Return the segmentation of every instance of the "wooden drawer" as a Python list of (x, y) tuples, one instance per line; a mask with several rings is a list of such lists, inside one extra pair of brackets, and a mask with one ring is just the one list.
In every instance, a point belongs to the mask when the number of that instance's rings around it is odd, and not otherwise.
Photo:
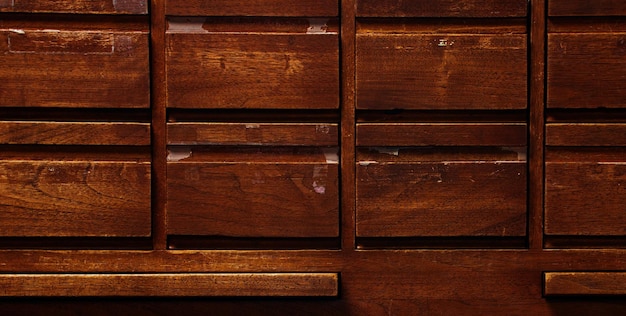
[(170, 18), (167, 34), (167, 107), (178, 108), (313, 109), (336, 109), (339, 105), (339, 56), (338, 33), (329, 29), (329, 20), (285, 19), (235, 19), (213, 18), (206, 19)]
[(0, 80), (4, 83), (0, 95), (0, 107), (60, 107), (83, 108), (150, 108), (149, 91), (150, 87), (148, 43), (149, 39), (147, 31), (80, 29), (40, 29), (34, 24), (22, 22), (3, 24), (11, 28), (0, 28), (0, 51), (4, 54), (0, 61)]
[(0, 0), (0, 12), (34, 12), (57, 13), (102, 14), (148, 14), (148, 0), (63, 0), (59, 1), (21, 0)]
[(394, 33), (390, 30), (374, 26), (369, 26), (357, 34), (356, 65), (357, 108), (362, 109), (521, 109), (527, 108), (527, 40), (525, 34), (446, 34), (435, 31), (431, 33)]
[(106, 161), (34, 160), (0, 160), (0, 227), (0, 236), (5, 237), (146, 237), (151, 235), (150, 182), (150, 163), (133, 161)]
[(379, 147), (378, 153), (362, 149), (358, 152), (356, 169), (357, 183), (357, 237), (460, 237), (464, 236), (497, 237), (526, 236), (526, 162), (518, 157), (517, 152), (504, 149), (498, 155), (511, 155), (507, 160), (495, 159), (487, 152), (460, 155), (453, 151), (426, 149), (405, 149), (382, 151)]
[(182, 155), (172, 147), (167, 172), (167, 230), (169, 235), (205, 235), (231, 237), (337, 237), (339, 232), (338, 191), (338, 162), (335, 156), (338, 149), (332, 149), (333, 154), (329, 154), (318, 148), (276, 147), (257, 147), (245, 148), (214, 147), (206, 149), (195, 148)]
[(392, 0), (357, 0), (357, 16), (405, 17), (522, 17), (527, 15), (527, 0), (521, 0), (499, 1), (487, 0), (465, 0), (461, 1), (449, 0), (420, 0), (414, 1)]
[(547, 107), (552, 108), (625, 108), (626, 93), (623, 88), (626, 84), (626, 29), (623, 24), (620, 31), (601, 33), (548, 33), (547, 91)]
[(622, 0), (601, 0), (597, 1), (577, 0), (548, 0), (548, 14), (551, 16), (611, 16), (626, 15), (626, 3)]
[(298, 1), (282, 0), (263, 0), (259, 1), (223, 0), (204, 1), (200, 0), (166, 0), (166, 15), (201, 16), (303, 16), (338, 16), (339, 8), (338, 0), (302, 0)]
[(544, 275), (544, 296), (548, 297), (557, 296), (575, 296), (579, 298), (582, 296), (613, 296), (618, 295), (622, 296), (626, 295), (626, 272), (546, 272)]

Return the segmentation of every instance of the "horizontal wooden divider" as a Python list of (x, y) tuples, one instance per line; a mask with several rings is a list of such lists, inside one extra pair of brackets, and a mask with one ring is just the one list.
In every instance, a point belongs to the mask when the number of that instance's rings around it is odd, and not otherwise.
[(544, 296), (550, 296), (573, 295), (577, 296), (590, 295), (626, 295), (626, 272), (548, 272), (544, 274)]

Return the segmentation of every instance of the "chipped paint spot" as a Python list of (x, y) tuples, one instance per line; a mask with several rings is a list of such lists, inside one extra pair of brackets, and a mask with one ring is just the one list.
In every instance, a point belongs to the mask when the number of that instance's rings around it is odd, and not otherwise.
[(24, 30), (20, 29), (10, 29), (9, 31), (13, 33), (19, 34), (23, 35), (26, 34)]
[(308, 18), (309, 24), (309, 28), (308, 26), (306, 34), (324, 34), (328, 32), (328, 19), (314, 18), (310, 18), (309, 20)]
[(327, 134), (331, 133), (330, 132), (330, 126), (328, 125), (317, 125), (316, 128), (316, 133)]
[(326, 162), (326, 163), (331, 164), (335, 164), (339, 163), (339, 161), (338, 148), (334, 147), (332, 148), (324, 148), (323, 150)]
[(191, 148), (187, 147), (173, 147), (169, 149), (168, 150), (167, 162), (177, 162), (188, 158), (192, 156), (192, 152)]
[(377, 152), (382, 154), (386, 154), (396, 156), (400, 155), (399, 154), (400, 149), (397, 147), (372, 147), (371, 149)]
[(512, 151), (516, 152), (518, 157), (517, 156), (518, 161), (526, 161), (527, 159), (527, 149), (524, 147), (502, 147), (502, 150), (508, 151)]
[(260, 128), (260, 124), (247, 124), (245, 125), (246, 129), (258, 129)]
[(371, 164), (378, 164), (378, 162), (376, 161), (370, 160), (368, 161), (359, 161), (359, 165), (363, 166), (367, 166)]
[(319, 194), (325, 194), (325, 187), (321, 185), (318, 185), (316, 181), (314, 181), (313, 184), (314, 191)]
[(209, 33), (203, 26), (207, 19), (202, 17), (170, 17), (168, 20), (168, 32), (173, 33)]

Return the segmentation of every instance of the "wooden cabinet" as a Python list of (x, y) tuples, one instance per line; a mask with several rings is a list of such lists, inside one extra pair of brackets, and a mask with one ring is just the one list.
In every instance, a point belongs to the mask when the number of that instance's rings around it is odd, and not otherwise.
[(625, 314), (626, 206), (626, 118), (624, 58), (625, 8), (621, 1), (507, 0), (401, 0), (109, 1), (0, 1), (0, 314), (77, 314), (416, 315), (620, 315)]

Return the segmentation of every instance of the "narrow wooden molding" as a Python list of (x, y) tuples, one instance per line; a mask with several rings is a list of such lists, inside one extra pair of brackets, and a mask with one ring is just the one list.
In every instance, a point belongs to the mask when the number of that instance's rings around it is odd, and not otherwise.
[(544, 296), (564, 296), (573, 295), (577, 296), (596, 295), (626, 295), (626, 272), (548, 272), (544, 274)]

